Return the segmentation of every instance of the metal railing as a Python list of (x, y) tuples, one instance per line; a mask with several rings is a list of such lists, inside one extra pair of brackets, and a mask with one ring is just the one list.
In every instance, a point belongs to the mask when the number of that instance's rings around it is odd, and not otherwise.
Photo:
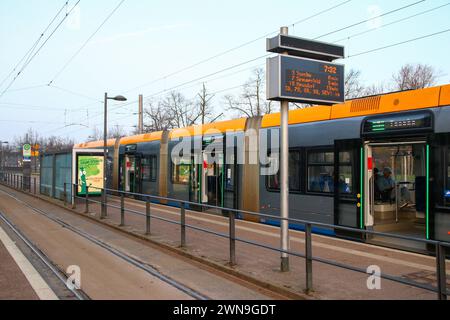
[(38, 190), (37, 189), (37, 177), (25, 177), (21, 174), (17, 174), (9, 172), (0, 172), (0, 182), (14, 188), (18, 190), (25, 191), (33, 194), (37, 194)]
[[(89, 203), (96, 203), (102, 205), (101, 216), (102, 220), (108, 216), (108, 207), (120, 210), (120, 225), (125, 226), (126, 212), (146, 217), (145, 235), (151, 235), (151, 218), (180, 226), (180, 241), (181, 247), (186, 247), (186, 229), (199, 231), (229, 240), (229, 263), (232, 267), (237, 264), (236, 257), (236, 243), (239, 242), (277, 252), (305, 259), (306, 281), (306, 291), (310, 293), (313, 289), (313, 261), (373, 276), (365, 269), (348, 265), (338, 262), (313, 256), (313, 237), (313, 227), (351, 232), (367, 236), (379, 236), (423, 243), (435, 247), (435, 263), (437, 279), (437, 287), (416, 282), (400, 277), (382, 273), (380, 278), (430, 291), (437, 293), (439, 300), (446, 300), (448, 295), (446, 280), (446, 248), (450, 248), (450, 243), (439, 241), (422, 239), (394, 234), (383, 233), (369, 230), (365, 230), (323, 223), (290, 218), (284, 219), (278, 216), (253, 212), (249, 211), (215, 206), (171, 198), (104, 188), (87, 187), (85, 197), (78, 197), (77, 192), (78, 184), (72, 184), (72, 200), (79, 199), (85, 199), (85, 212), (89, 213)], [(248, 215), (260, 218), (272, 219), (281, 221), (285, 220), (289, 222), (304, 226), (305, 232), (305, 254), (289, 250), (287, 251), (257, 242), (236, 237), (236, 219), (242, 215)], [(218, 210), (228, 215), (228, 235), (192, 225), (186, 224), (186, 209), (188, 205), (197, 208)], [(151, 213), (151, 203), (158, 201), (160, 205), (166, 203), (177, 204), (180, 209), (180, 221), (174, 221)], [(89, 188), (100, 190), (102, 194), (106, 192), (111, 195), (117, 195), (120, 199), (120, 206), (89, 199)], [(133, 196), (144, 200), (146, 204), (145, 214), (125, 207), (125, 196)]]
[[(78, 196), (78, 184), (64, 184), (63, 200), (65, 205), (68, 205), (68, 185), (71, 189), (71, 201), (73, 208), (76, 208), (76, 198), (84, 201), (85, 213), (90, 213), (90, 203), (99, 204), (102, 208), (99, 218), (103, 219), (108, 216), (108, 208), (114, 208), (120, 210), (120, 226), (126, 226), (126, 213), (145, 217), (145, 234), (150, 236), (152, 219), (180, 226), (180, 241), (181, 247), (186, 247), (187, 243), (186, 236), (187, 228), (229, 240), (229, 263), (232, 267), (237, 264), (236, 253), (236, 243), (238, 242), (280, 253), (285, 253), (291, 256), (305, 259), (306, 283), (305, 291), (310, 293), (313, 289), (313, 262), (316, 262), (372, 276), (366, 269), (319, 257), (313, 256), (313, 227), (351, 232), (366, 236), (377, 236), (412, 241), (434, 246), (435, 250), (435, 265), (437, 281), (437, 286), (420, 283), (397, 276), (384, 273), (376, 275), (383, 279), (433, 292), (437, 294), (439, 300), (446, 300), (449, 293), (446, 281), (446, 249), (450, 247), (450, 243), (439, 241), (422, 239), (394, 234), (390, 234), (335, 225), (292, 218), (284, 219), (277, 216), (236, 209), (220, 207), (165, 197), (123, 191), (104, 188), (96, 188), (87, 186), (85, 196)], [(289, 222), (304, 226), (305, 240), (305, 254), (291, 250), (287, 251), (265, 244), (236, 237), (236, 219), (242, 215), (247, 215)], [(186, 210), (188, 205), (195, 208), (210, 209), (221, 211), (228, 216), (228, 234), (222, 233), (192, 225), (186, 223)], [(167, 203), (178, 204), (180, 217), (179, 221), (168, 219), (152, 213), (152, 202), (161, 205)], [(107, 202), (94, 200), (89, 195), (89, 191), (93, 188), (104, 192), (120, 197), (120, 206)], [(145, 213), (125, 207), (125, 196), (137, 197), (145, 200)], [(5, 182), (11, 187), (17, 186), (9, 179)]]

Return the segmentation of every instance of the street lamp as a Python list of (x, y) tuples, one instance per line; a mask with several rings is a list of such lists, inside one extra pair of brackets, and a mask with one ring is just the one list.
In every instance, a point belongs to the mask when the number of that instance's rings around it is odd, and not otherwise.
[(104, 157), (104, 169), (103, 167), (104, 175), (104, 182), (103, 199), (103, 203), (101, 215), (101, 219), (106, 217), (107, 193), (106, 189), (107, 187), (107, 101), (110, 100), (118, 101), (123, 102), (128, 100), (124, 97), (120, 95), (113, 97), (108, 97), (108, 93), (105, 93), (104, 100), (104, 151), (103, 149)]

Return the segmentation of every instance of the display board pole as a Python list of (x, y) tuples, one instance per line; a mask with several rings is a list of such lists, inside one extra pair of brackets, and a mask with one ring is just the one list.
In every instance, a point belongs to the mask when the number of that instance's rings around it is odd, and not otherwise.
[[(289, 115), (289, 102), (285, 100), (281, 102), (281, 124), (280, 173), (280, 188), (281, 218), (284, 220), (281, 220), (281, 248), (283, 252), (281, 254), (281, 272), (287, 272), (290, 270), (289, 265), (289, 256), (286, 251), (289, 251), (289, 220), (285, 220), (289, 218), (289, 176), (288, 172), (289, 160), (289, 139), (288, 135)], [(281, 27), (280, 34), (284, 35), (288, 35), (288, 27)]]

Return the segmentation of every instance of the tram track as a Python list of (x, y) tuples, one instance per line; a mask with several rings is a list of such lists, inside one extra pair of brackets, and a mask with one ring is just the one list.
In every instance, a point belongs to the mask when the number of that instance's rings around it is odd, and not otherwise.
[(4, 222), (9, 229), (24, 243), (55, 276), (74, 296), (78, 300), (90, 300), (90, 298), (83, 292), (74, 288), (67, 287), (67, 276), (55, 266), (49, 258), (29, 239), (8, 219), (4, 213), (0, 211), (0, 220)]
[[(53, 217), (48, 213), (20, 199), (13, 194), (4, 190), (0, 190), (0, 192), (8, 196), (24, 206), (43, 216), (51, 221), (72, 232), (107, 251), (116, 257), (121, 259), (129, 264), (142, 270), (150, 275), (167, 284), (196, 300), (210, 300), (210, 298), (163, 274), (151, 266), (121, 251), (83, 231), (57, 218)], [(53, 265), (49, 259), (35, 246), (8, 220), (4, 214), (0, 212), (0, 218), (34, 251), (44, 262), (54, 272), (59, 272)], [(64, 279), (60, 273), (57, 277), (62, 281)]]

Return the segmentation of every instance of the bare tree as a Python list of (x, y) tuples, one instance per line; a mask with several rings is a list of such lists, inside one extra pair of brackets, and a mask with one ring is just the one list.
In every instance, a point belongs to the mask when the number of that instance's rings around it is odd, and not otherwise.
[(384, 83), (383, 85), (382, 83), (377, 85), (375, 84), (371, 85), (364, 88), (364, 96), (369, 96), (378, 95), (384, 93), (386, 89)]
[(90, 142), (99, 141), (103, 139), (103, 132), (98, 129), (99, 128), (95, 127), (92, 132), (90, 136), (88, 137), (88, 141)]
[(117, 124), (110, 129), (109, 128), (108, 134), (108, 138), (113, 139), (117, 139), (126, 136), (126, 133), (123, 127)]
[(173, 128), (172, 121), (172, 116), (169, 110), (165, 109), (161, 103), (162, 102), (156, 102), (152, 101), (148, 103), (148, 107), (144, 111), (144, 117), (149, 120), (145, 126), (144, 124), (144, 132), (152, 132), (169, 130)]
[(172, 127), (178, 128), (182, 128), (190, 126), (194, 124), (200, 118), (200, 114), (196, 113), (193, 107), (192, 102), (186, 99), (181, 93), (175, 91), (171, 91), (159, 104), (163, 112), (169, 112), (171, 120)]
[(395, 74), (393, 76), (394, 86), (394, 90), (400, 90), (398, 91), (420, 89), (428, 87), (435, 85), (438, 77), (437, 71), (431, 66), (424, 64), (406, 64)]
[(213, 120), (214, 114), (212, 106), (211, 107), (211, 102), (214, 97), (214, 95), (209, 94), (206, 87), (204, 83), (203, 83), (201, 91), (197, 94), (198, 99), (197, 106), (200, 117), (200, 124), (204, 124)]
[(345, 98), (348, 99), (354, 99), (365, 95), (365, 89), (361, 82), (361, 73), (359, 70), (351, 69), (346, 75), (344, 80), (345, 92)]
[(72, 149), (74, 145), (74, 143), (73, 139), (67, 137), (65, 138), (57, 136), (51, 136), (46, 138), (45, 138), (42, 149), (46, 152), (51, 152), (66, 151)]
[(20, 136), (18, 136), (14, 138), (14, 142), (13, 144), (20, 147), (27, 143), (34, 145), (39, 144), (43, 144), (44, 140), (42, 137), (40, 137), (39, 133), (31, 128), (29, 128), (26, 133)]
[(240, 116), (254, 117), (272, 113), (273, 111), (273, 105), (272, 101), (267, 101), (265, 95), (265, 74), (263, 68), (258, 68), (253, 71), (252, 77), (244, 84), (242, 93), (237, 97), (230, 95), (224, 97), (229, 111), (237, 111)]

